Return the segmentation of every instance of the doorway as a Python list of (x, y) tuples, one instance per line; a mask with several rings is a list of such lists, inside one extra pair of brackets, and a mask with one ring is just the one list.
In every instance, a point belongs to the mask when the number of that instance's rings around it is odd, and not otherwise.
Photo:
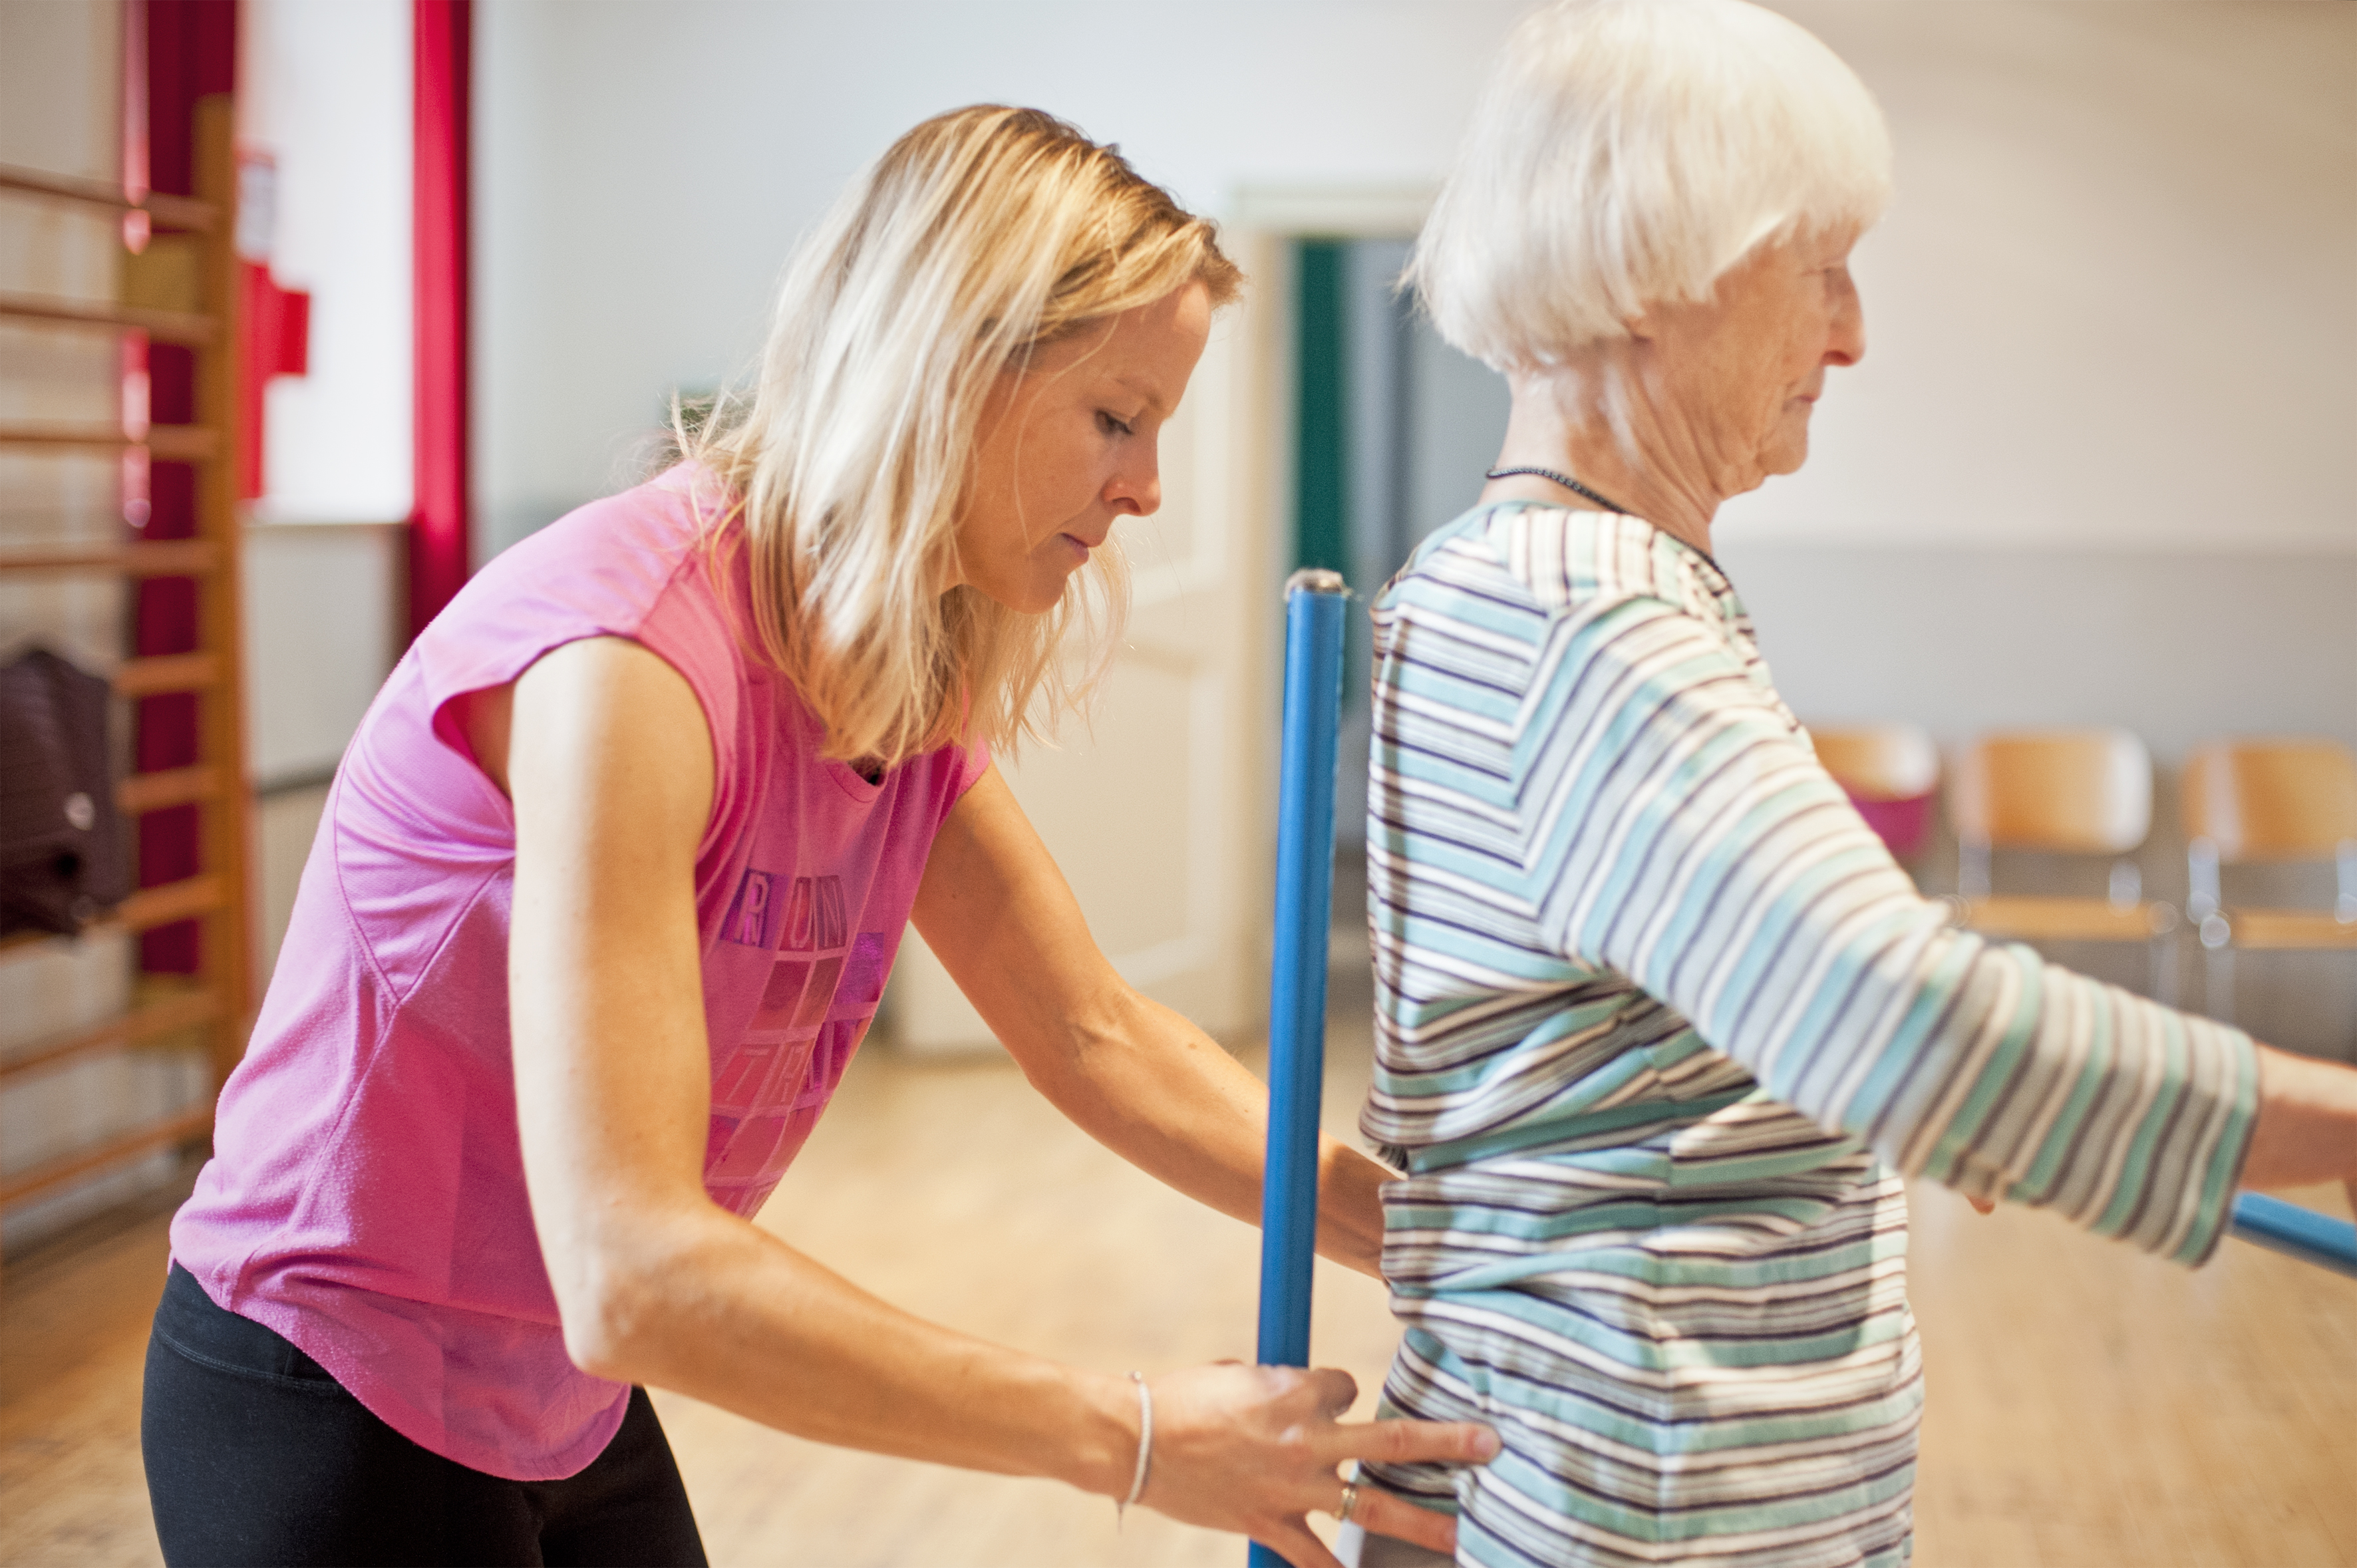
[(1332, 983), (1365, 984), (1367, 971), (1364, 854), (1371, 718), (1369, 607), (1422, 540), (1473, 504), (1501, 444), (1510, 403), (1504, 377), (1447, 345), (1397, 285), (1412, 249), (1406, 238), (1300, 236), (1291, 241), (1294, 388), (1292, 564), (1338, 570), (1351, 587), (1338, 761)]

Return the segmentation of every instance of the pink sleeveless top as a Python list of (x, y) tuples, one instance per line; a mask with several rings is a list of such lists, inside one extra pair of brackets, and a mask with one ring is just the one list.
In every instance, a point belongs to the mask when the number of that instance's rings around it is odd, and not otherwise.
[(937, 829), (988, 762), (981, 746), (928, 753), (872, 783), (819, 754), (820, 728), (788, 682), (748, 658), (743, 553), (718, 586), (702, 534), (718, 497), (680, 470), (573, 513), (493, 560), (416, 640), (369, 711), (339, 768), (248, 1054), (221, 1094), (213, 1156), (172, 1226), (172, 1253), (219, 1305), (288, 1337), (399, 1433), (465, 1466), (515, 1479), (574, 1475), (598, 1455), (622, 1420), (627, 1388), (581, 1373), (567, 1359), (522, 1180), (507, 1019), (506, 966), (514, 844), (511, 805), (475, 764), (447, 706), (458, 694), (511, 682), (550, 649), (587, 636), (624, 636), (657, 652), (687, 680), (702, 706), (715, 750), (715, 800), (694, 871), (713, 1094), (704, 1183), (715, 1201), (742, 1217), (757, 1211), (808, 1135), (873, 1017)]

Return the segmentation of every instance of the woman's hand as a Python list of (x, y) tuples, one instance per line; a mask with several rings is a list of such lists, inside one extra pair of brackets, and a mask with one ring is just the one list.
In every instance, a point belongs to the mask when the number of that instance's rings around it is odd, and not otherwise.
[(2353, 1213), (2357, 1213), (2357, 1069), (2258, 1046), (2258, 1105), (2241, 1185), (2254, 1189), (2338, 1181), (2344, 1185)]
[[(1474, 1424), (1392, 1421), (1343, 1424), (1334, 1419), (1351, 1407), (1358, 1391), (1349, 1374), (1331, 1369), (1310, 1370), (1224, 1363), (1166, 1374), (1152, 1380), (1155, 1417), (1151, 1474), (1141, 1502), (1184, 1522), (1243, 1533), (1281, 1553), (1296, 1568), (1340, 1568), (1339, 1563), (1306, 1525), (1308, 1511), (1337, 1512), (1343, 1498), (1339, 1466), (1349, 1459), (1404, 1463), (1485, 1463), (1499, 1452), (1499, 1440), (1489, 1428)], [(1455, 1520), (1367, 1487), (1358, 1491), (1352, 1520), (1372, 1533), (1394, 1536), (1444, 1553), (1454, 1549)]]

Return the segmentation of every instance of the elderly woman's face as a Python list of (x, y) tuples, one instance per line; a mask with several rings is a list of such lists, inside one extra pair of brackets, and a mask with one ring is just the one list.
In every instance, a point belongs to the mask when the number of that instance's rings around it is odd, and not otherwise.
[(1866, 349), (1861, 308), (1846, 262), (1857, 234), (1840, 231), (1759, 248), (1720, 278), (1710, 300), (1651, 308), (1638, 325), (1638, 335), (1655, 349), (1653, 374), (1672, 418), (1684, 426), (1690, 454), (1708, 468), (1711, 486), (1724, 498), (1754, 489), (1770, 475), (1793, 473), (1807, 458), (1809, 418), (1829, 366), (1855, 364)]

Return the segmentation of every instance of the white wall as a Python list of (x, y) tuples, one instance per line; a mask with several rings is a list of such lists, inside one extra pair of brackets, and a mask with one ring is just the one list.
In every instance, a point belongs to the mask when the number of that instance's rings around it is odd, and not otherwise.
[(250, 699), (248, 742), (250, 777), (262, 794), (313, 783), (333, 772), (370, 704), (408, 641), (407, 607), (394, 593), (405, 577), (406, 529), (393, 524), (257, 524), (245, 532), (242, 564), (247, 614), (244, 662)]
[(278, 178), (270, 266), (279, 285), (312, 293), (307, 374), (275, 378), (266, 390), (265, 493), (259, 514), (295, 521), (394, 521), (409, 515), (412, 493), (411, 0), (242, 0), (240, 143), (274, 156)]
[(2357, 549), (2357, 480), (2346, 457), (2357, 409), (2357, 7), (2343, 4), (1897, 4), (1790, 0), (1782, 5), (1850, 60), (1886, 104), (1898, 147), (1898, 199), (1857, 257), (1871, 348), (1860, 368), (1836, 376), (1819, 412), (1810, 467), (1727, 508), (1723, 536), (2040, 548)]
[[(331, 771), (406, 638), (406, 607), (394, 602), (405, 573), (405, 520), (413, 503), (412, 10), (410, 0), (241, 0), (240, 133), (242, 150), (269, 154), (276, 167), (274, 211), (268, 236), (271, 273), (280, 285), (312, 295), (307, 374), (274, 378), (265, 390), (264, 494), (255, 505), (244, 551), (249, 767), (265, 798)], [(265, 901), (284, 901), (299, 870), (305, 835), (268, 831), (274, 808), (264, 807), (260, 860)]]
[(477, 10), (478, 473), (487, 544), (496, 549), (619, 480), (670, 385), (719, 381), (756, 350), (772, 284), (790, 246), (848, 178), (920, 118), (968, 102), (1000, 99), (1048, 107), (1122, 146), (1140, 167), (1192, 203), (1219, 209), (1237, 186), (1436, 180), (1445, 169), (1475, 82), (1518, 5), (1498, 0), (1200, 0), (1186, 5), (1109, 5), (1047, 0), (975, 5), (956, 0), (665, 5), (654, 0), (502, 0)]
[[(2344, 446), (2357, 403), (2357, 6), (2285, 0), (2177, 4), (1784, 0), (1854, 64), (1886, 103), (1900, 149), (1900, 200), (1859, 257), (1874, 349), (1823, 404), (1812, 468), (1729, 507), (1728, 525), (1763, 538), (2109, 547), (2350, 548), (2357, 521)], [(1182, 7), (872, 0), (860, 4), (502, 0), (478, 11), (479, 477), (487, 544), (500, 545), (620, 480), (668, 386), (720, 380), (752, 354), (772, 279), (791, 241), (855, 170), (923, 114), (986, 97), (1037, 102), (1114, 140), (1189, 201), (1222, 210), (1240, 186), (1412, 184), (1444, 173), (1481, 72), (1519, 5), (1480, 0), (1206, 0)]]

